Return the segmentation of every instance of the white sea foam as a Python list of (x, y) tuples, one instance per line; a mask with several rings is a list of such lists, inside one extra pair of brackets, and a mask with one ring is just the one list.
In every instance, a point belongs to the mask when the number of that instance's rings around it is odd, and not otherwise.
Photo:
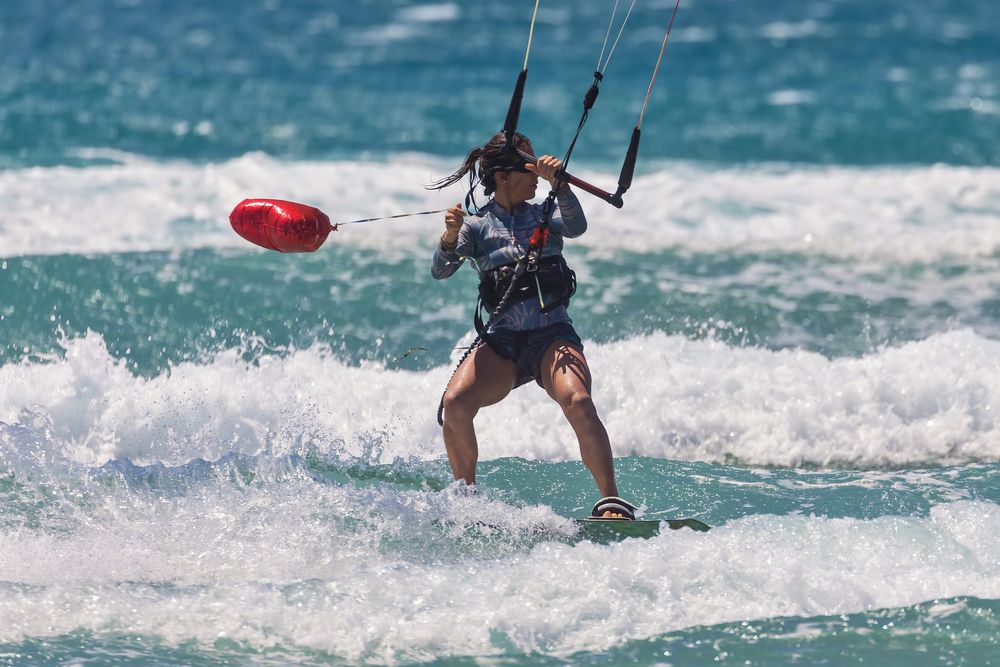
[[(252, 647), (295, 646), (325, 651), (344, 659), (392, 662), (446, 655), (495, 655), (511, 644), (523, 652), (567, 653), (607, 649), (625, 641), (653, 637), (692, 626), (780, 616), (809, 616), (851, 613), (959, 596), (1000, 597), (1000, 507), (992, 503), (965, 501), (933, 507), (927, 518), (889, 516), (868, 520), (761, 515), (737, 520), (706, 533), (672, 531), (649, 540), (630, 540), (611, 546), (545, 541), (509, 557), (489, 559), (453, 557), (445, 562), (389, 550), (379, 537), (428, 537), (429, 516), (449, 509), (439, 495), (413, 492), (397, 499), (398, 511), (386, 496), (360, 498), (352, 488), (291, 483), (265, 492), (215, 486), (211, 492), (162, 501), (143, 501), (111, 493), (91, 512), (92, 520), (60, 535), (15, 528), (0, 529), (0, 619), (0, 643), (85, 631), (154, 635), (170, 643), (195, 641), (206, 647), (223, 638)], [(338, 528), (338, 518), (348, 511), (358, 515), (360, 502), (391, 505), (378, 516), (361, 510), (362, 521), (354, 531)], [(535, 511), (523, 521), (538, 522)]]
[(809, 91), (795, 90), (777, 90), (769, 94), (767, 98), (769, 104), (776, 106), (782, 106), (805, 105), (814, 103), (816, 99), (815, 94)]
[[(666, 163), (652, 173), (637, 177), (621, 212), (582, 194), (591, 224), (587, 234), (574, 242), (588, 248), (642, 252), (674, 248), (692, 251), (778, 251), (892, 262), (987, 257), (1000, 253), (1000, 173), (996, 168), (933, 167), (796, 167), (769, 165), (719, 168), (685, 163)], [(386, 163), (336, 162), (285, 162), (255, 153), (217, 165), (154, 161), (118, 153), (107, 156), (123, 163), (110, 166), (37, 168), (0, 172), (5, 212), (0, 224), (0, 256), (166, 250), (202, 247), (251, 249), (229, 226), (228, 213), (245, 197), (270, 197), (297, 200), (319, 206), (337, 221), (448, 207), (463, 197), (456, 187), (437, 194), (421, 187), (451, 170), (453, 161), (406, 154)], [(440, 215), (344, 227), (327, 242), (405, 252), (424, 252), (439, 234)], [(577, 175), (611, 188), (615, 174), (583, 171)]]
[[(806, 351), (733, 348), (716, 341), (694, 341), (660, 333), (586, 348), (595, 378), (595, 397), (618, 455), (723, 461), (733, 457), (752, 464), (894, 466), (918, 463), (947, 463), (1000, 458), (1000, 344), (963, 329), (875, 352), (862, 358), (831, 359)], [(158, 378), (137, 378), (108, 352), (100, 336), (92, 334), (68, 341), (65, 359), (50, 363), (18, 363), (0, 367), (0, 419), (41, 451), (91, 466), (120, 458), (177, 465), (198, 458), (215, 460), (230, 452), (283, 454), (317, 451), (380, 461), (439, 458), (443, 450), (434, 412), (452, 368), (440, 367), (427, 372), (387, 370), (376, 365), (348, 366), (319, 346), (247, 365), (235, 351), (222, 352), (210, 364), (182, 363)], [(544, 460), (578, 459), (576, 440), (556, 407), (535, 385), (528, 385), (479, 415), (480, 454), (485, 459), (513, 456)]]
[(823, 31), (830, 31), (811, 19), (809, 19), (795, 24), (784, 22), (769, 23), (760, 30), (760, 34), (769, 39), (782, 41), (787, 40), (802, 39), (819, 34)]
[(459, 19), (461, 15), (461, 8), (458, 4), (452, 3), (438, 3), (419, 6), (403, 8), (397, 12), (397, 20), (404, 22), (429, 23), (450, 22), (455, 21)]

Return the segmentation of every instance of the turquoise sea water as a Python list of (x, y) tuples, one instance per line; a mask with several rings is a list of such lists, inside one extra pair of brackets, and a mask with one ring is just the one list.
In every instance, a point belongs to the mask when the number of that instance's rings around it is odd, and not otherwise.
[[(583, 541), (571, 525), (597, 498), (569, 427), (537, 387), (526, 386), (480, 416), (479, 495), (452, 487), (435, 414), (438, 399), (470, 333), (475, 279), (471, 270), (439, 283), (429, 276), (429, 256), (442, 225), (437, 216), (341, 227), (315, 255), (277, 255), (250, 246), (229, 228), (228, 211), (244, 197), (275, 197), (317, 204), (335, 221), (446, 207), (464, 194), (424, 190), (501, 124), (524, 52), (533, 3), (9, 0), (0, 9), (0, 499), (0, 664), (395, 664), (752, 664), (990, 665), (1000, 662), (1000, 55), (995, 2), (683, 1), (644, 123), (638, 175), (621, 211), (582, 195), (591, 228), (565, 251), (581, 282), (571, 310), (594, 371), (596, 402), (612, 438), (622, 494), (641, 503), (644, 518), (695, 517), (715, 527), (605, 545)], [(615, 3), (541, 1), (520, 128), (546, 153), (566, 150)], [(609, 188), (614, 183), (674, 3), (637, 1), (573, 160), (575, 173)]]

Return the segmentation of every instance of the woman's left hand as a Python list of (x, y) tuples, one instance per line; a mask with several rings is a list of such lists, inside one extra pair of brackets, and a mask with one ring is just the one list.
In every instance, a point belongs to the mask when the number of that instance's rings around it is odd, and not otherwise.
[(525, 165), (528, 170), (534, 172), (540, 177), (548, 181), (553, 189), (557, 189), (562, 182), (557, 180), (556, 176), (562, 166), (562, 161), (555, 157), (550, 155), (543, 155), (537, 159), (535, 164), (529, 163)]

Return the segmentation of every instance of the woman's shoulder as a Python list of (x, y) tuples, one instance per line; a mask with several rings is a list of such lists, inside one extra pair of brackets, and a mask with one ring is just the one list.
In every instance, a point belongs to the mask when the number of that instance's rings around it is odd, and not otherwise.
[(475, 213), (470, 213), (470, 217), (481, 218), (479, 219), (486, 218), (493, 216), (494, 201), (492, 199), (481, 206), (476, 207)]
[(475, 214), (470, 214), (466, 220), (466, 222), (472, 229), (477, 230), (488, 228), (497, 224), (502, 224), (499, 219), (493, 212), (492, 202), (477, 210)]
[(478, 213), (469, 215), (465, 221), (465, 225), (469, 227), (473, 231), (480, 231), (484, 226), (489, 224), (488, 219), (479, 212)]

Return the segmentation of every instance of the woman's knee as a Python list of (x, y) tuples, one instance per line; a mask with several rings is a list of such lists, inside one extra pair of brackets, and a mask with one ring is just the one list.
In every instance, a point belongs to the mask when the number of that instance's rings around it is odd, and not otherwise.
[(450, 388), (445, 392), (444, 399), (444, 416), (445, 420), (470, 420), (475, 417), (481, 407), (473, 392), (459, 389)]
[(592, 421), (597, 419), (597, 410), (592, 398), (588, 392), (571, 392), (559, 402), (566, 417), (570, 422), (587, 421)]

